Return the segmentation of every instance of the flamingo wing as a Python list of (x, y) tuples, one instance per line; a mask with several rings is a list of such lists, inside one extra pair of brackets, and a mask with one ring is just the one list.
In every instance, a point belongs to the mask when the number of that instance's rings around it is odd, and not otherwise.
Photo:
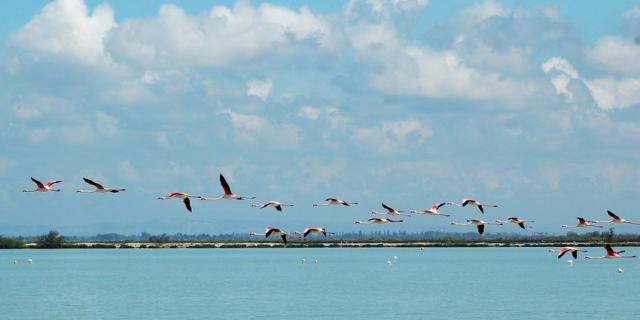
[(286, 234), (281, 234), (281, 237), (285, 245), (287, 244), (287, 239)]
[(569, 250), (564, 248), (562, 249), (561, 249), (559, 253), (558, 258), (559, 259), (569, 251)]
[(104, 186), (91, 180), (87, 178), (83, 178), (84, 181), (89, 184), (92, 185), (98, 189), (104, 189)]
[(282, 211), (282, 206), (278, 204), (278, 205), (275, 206), (275, 209), (278, 211)]
[(610, 244), (605, 244), (605, 246), (604, 247), (607, 252), (608, 255), (614, 255), (616, 253), (615, 250), (613, 250)]
[(575, 251), (571, 251), (573, 252), (571, 253), (574, 259), (577, 259), (578, 257), (578, 252), (577, 250), (573, 250)]
[(526, 229), (524, 224), (525, 223), (521, 222), (517, 224), (523, 229)]
[(620, 217), (615, 214), (611, 211), (608, 210), (607, 212), (609, 216), (616, 220), (620, 220)]
[(37, 187), (43, 189), (41, 188), (45, 188), (44, 187), (43, 183), (38, 180), (34, 179), (36, 178), (31, 177), (31, 180), (35, 183)]
[(477, 226), (477, 227), (479, 234), (483, 234), (484, 232), (484, 225), (482, 224), (478, 225)]
[(221, 187), (222, 187), (225, 194), (227, 195), (231, 195), (233, 194), (231, 190), (229, 185), (226, 180), (222, 174), (220, 174), (220, 178), (219, 176)]
[(187, 197), (186, 196), (183, 200), (184, 203), (186, 207), (189, 212), (192, 212), (192, 208), (190, 203), (190, 199)]
[(395, 211), (394, 209), (390, 207), (383, 203), (382, 202), (382, 207), (387, 210), (390, 211)]

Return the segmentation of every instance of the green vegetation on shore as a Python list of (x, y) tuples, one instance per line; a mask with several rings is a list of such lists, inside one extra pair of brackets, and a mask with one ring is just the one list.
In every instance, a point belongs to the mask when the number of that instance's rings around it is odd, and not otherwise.
[(9, 238), (1, 236), (0, 237), (0, 249), (16, 249), (25, 248), (26, 244), (22, 239), (18, 238)]
[[(604, 232), (591, 232), (579, 234), (571, 231), (564, 235), (540, 233), (527, 234), (511, 233), (487, 234), (483, 236), (473, 233), (424, 232), (416, 233), (393, 232), (351, 233), (341, 233), (328, 237), (311, 237), (304, 239), (297, 237), (290, 237), (288, 247), (363, 247), (402, 246), (413, 247), (419, 246), (442, 247), (511, 246), (558, 246), (566, 244), (592, 246), (600, 246), (607, 242), (619, 246), (640, 246), (640, 234), (616, 234), (612, 228)], [(46, 234), (38, 236), (12, 238), (0, 237), (0, 248), (168, 248), (213, 248), (278, 247), (283, 246), (278, 239), (259, 237), (253, 237), (248, 234), (237, 233), (218, 235), (189, 235), (180, 233), (172, 235), (165, 234), (153, 235), (144, 232), (138, 235), (102, 234), (86, 237), (64, 237), (55, 230)]]

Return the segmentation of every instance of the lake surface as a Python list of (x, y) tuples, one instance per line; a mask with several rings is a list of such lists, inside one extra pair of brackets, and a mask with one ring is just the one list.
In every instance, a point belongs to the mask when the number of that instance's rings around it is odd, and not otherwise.
[[(0, 319), (264, 319), (268, 317), (287, 319), (600, 319), (638, 319), (640, 315), (640, 258), (612, 261), (578, 259), (572, 267), (567, 265), (568, 256), (559, 260), (545, 248), (425, 248), (423, 252), (416, 248), (338, 248), (330, 249), (142, 249), (0, 250)], [(589, 248), (589, 255), (603, 255), (603, 248)], [(626, 248), (628, 254), (640, 254), (640, 248)], [(25, 262), (29, 258), (33, 259), (32, 265)], [(625, 273), (618, 273), (617, 268), (623, 268)]]

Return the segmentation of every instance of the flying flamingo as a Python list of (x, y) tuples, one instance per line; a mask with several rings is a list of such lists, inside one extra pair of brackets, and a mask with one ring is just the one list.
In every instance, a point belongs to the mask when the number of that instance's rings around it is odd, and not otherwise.
[(404, 221), (402, 220), (393, 220), (388, 218), (384, 218), (372, 217), (374, 218), (369, 218), (366, 222), (364, 221), (359, 220), (354, 223), (359, 224), (377, 224), (396, 223), (400, 223)]
[(359, 203), (355, 202), (349, 202), (341, 199), (335, 198), (327, 198), (323, 201), (325, 201), (325, 203), (316, 203), (312, 205), (315, 207), (320, 206), (339, 205), (349, 206), (352, 205), (356, 205)]
[(409, 216), (411, 215), (405, 214), (402, 213), (405, 211), (399, 211), (393, 208), (386, 205), (387, 204), (382, 203), (382, 207), (388, 211), (384, 212), (372, 211), (371, 214), (389, 215), (398, 216)]
[(526, 229), (525, 222), (532, 223), (536, 222), (535, 221), (525, 220), (523, 220), (517, 217), (513, 216), (507, 218), (507, 221), (503, 221), (497, 220), (500, 222), (505, 223), (503, 222), (508, 222), (516, 224), (521, 228), (524, 229)]
[(233, 200), (237, 200), (254, 199), (257, 197), (251, 196), (252, 197), (246, 196), (242, 196), (236, 195), (232, 192), (230, 187), (226, 180), (222, 174), (220, 174), (219, 178), (221, 187), (222, 187), (224, 193), (220, 196), (215, 198), (211, 198), (201, 197), (201, 200), (218, 200), (222, 199)]
[(564, 247), (558, 250), (550, 250), (550, 252), (556, 252), (558, 253), (558, 257), (557, 258), (559, 259), (567, 253), (570, 252), (574, 259), (577, 259), (578, 257), (578, 252), (589, 252), (586, 250), (580, 250), (574, 247)]
[(589, 227), (604, 228), (601, 226), (594, 225), (594, 223), (598, 223), (596, 221), (588, 220), (582, 217), (576, 217), (577, 221), (578, 219), (578, 224), (574, 226), (564, 225), (561, 226), (564, 228), (578, 228)]
[(495, 223), (488, 222), (478, 219), (470, 219), (465, 223), (455, 222), (451, 222), (452, 225), (474, 225), (477, 227), (479, 234), (483, 234), (484, 232), (484, 226), (487, 225), (503, 225), (503, 223), (498, 221), (494, 222)]
[(606, 223), (625, 224), (629, 224), (640, 225), (640, 223), (632, 222), (620, 217), (612, 212), (608, 210), (607, 212), (610, 217), (612, 217), (612, 220), (606, 221), (593, 221), (596, 223)]
[(274, 208), (278, 211), (282, 211), (282, 207), (287, 206), (287, 207), (291, 207), (295, 205), (291, 204), (285, 204), (275, 201), (270, 200), (272, 201), (267, 201), (261, 204), (252, 204), (251, 207), (255, 207), (264, 208), (268, 206), (270, 206)]
[(305, 237), (312, 233), (322, 233), (326, 238), (327, 234), (334, 234), (334, 232), (331, 232), (327, 231), (327, 229), (323, 227), (308, 227), (304, 229), (303, 234), (303, 238), (307, 238)]
[(125, 189), (117, 188), (107, 188), (105, 187), (101, 184), (95, 182), (87, 178), (83, 178), (84, 181), (89, 184), (94, 186), (96, 190), (78, 190), (75, 192), (82, 193), (108, 193), (106, 192), (115, 193), (125, 191)]
[(610, 259), (631, 258), (636, 258), (636, 256), (622, 256), (619, 254), (625, 252), (625, 250), (619, 251), (614, 250), (611, 246), (610, 244), (605, 244), (606, 255), (598, 257), (588, 256), (587, 255), (586, 259)]
[(36, 188), (32, 190), (23, 189), (22, 192), (49, 192), (51, 191), (56, 192), (60, 192), (60, 189), (53, 189), (53, 185), (62, 182), (61, 180), (57, 180), (49, 181), (48, 182), (44, 184), (41, 182), (31, 177), (31, 180), (36, 184)]
[(267, 238), (272, 234), (280, 235), (285, 245), (287, 244), (287, 237), (288, 233), (279, 228), (271, 226), (270, 226), (265, 229), (265, 233), (261, 234), (255, 233), (250, 233), (251, 236), (255, 236), (264, 235), (266, 239)]
[(484, 204), (474, 199), (468, 198), (464, 198), (461, 204), (462, 207), (468, 206), (466, 205), (472, 206), (476, 206), (484, 215), (484, 207), (497, 207), (497, 205)]
[(438, 203), (433, 205), (432, 207), (428, 209), (418, 210), (412, 210), (410, 211), (411, 213), (431, 215), (448, 217), (451, 215), (447, 214), (439, 213), (439, 209), (443, 206), (448, 205), (458, 205), (450, 202), (441, 202), (443, 203)]
[(186, 207), (189, 212), (192, 212), (192, 210), (190, 202), (190, 198), (202, 198), (201, 196), (197, 196), (189, 195), (185, 193), (181, 192), (174, 192), (170, 193), (165, 196), (158, 197), (158, 199), (162, 200), (173, 199), (182, 199)]

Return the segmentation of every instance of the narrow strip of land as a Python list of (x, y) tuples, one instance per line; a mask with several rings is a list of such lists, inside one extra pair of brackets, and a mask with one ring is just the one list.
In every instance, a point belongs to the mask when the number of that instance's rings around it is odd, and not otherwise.
[[(325, 242), (289, 242), (286, 246), (281, 242), (268, 242), (264, 241), (246, 242), (218, 241), (166, 242), (162, 243), (146, 242), (119, 242), (76, 241), (72, 242), (65, 242), (61, 248), (76, 249), (85, 249), (92, 248), (96, 249), (107, 248), (132, 249), (177, 248), (297, 248), (356, 248), (407, 247), (411, 248), (436, 247), (558, 247), (567, 246), (590, 247), (600, 247), (607, 243), (617, 246), (640, 246), (640, 242), (607, 242), (601, 241), (595, 242), (510, 242), (470, 241), (451, 242), (425, 241), (393, 242), (386, 242), (378, 241), (366, 242), (362, 241), (354, 242), (339, 241)], [(26, 243), (25, 248), (36, 248), (38, 243)]]

